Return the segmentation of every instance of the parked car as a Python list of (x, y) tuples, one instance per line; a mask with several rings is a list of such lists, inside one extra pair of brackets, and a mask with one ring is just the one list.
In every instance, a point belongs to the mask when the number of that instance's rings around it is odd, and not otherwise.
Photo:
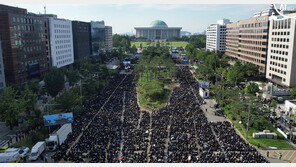
[(27, 156), (30, 150), (28, 147), (20, 147), (19, 153), (21, 158), (23, 158)]

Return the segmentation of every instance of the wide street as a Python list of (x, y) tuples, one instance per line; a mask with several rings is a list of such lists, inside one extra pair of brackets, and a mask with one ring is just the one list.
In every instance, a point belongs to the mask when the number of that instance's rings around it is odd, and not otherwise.
[[(90, 100), (90, 105), (85, 107), (85, 114), (76, 118), (73, 124), (73, 133), (59, 149), (52, 158), (57, 162), (166, 162), (265, 162), (267, 161), (256, 149), (245, 142), (236, 132), (228, 121), (223, 117), (215, 116), (213, 110), (211, 100), (206, 100), (208, 105), (204, 105), (200, 106), (202, 100), (197, 93), (198, 87), (188, 68), (179, 66), (178, 86), (174, 87), (172, 91), (167, 105), (163, 108), (156, 111), (142, 110), (138, 107), (137, 98), (136, 87), (133, 81), (134, 74), (119, 74), (119, 76), (114, 78), (113, 84), (104, 92), (107, 96), (98, 96), (94, 99)], [(206, 112), (202, 111), (206, 108), (208, 108)]]

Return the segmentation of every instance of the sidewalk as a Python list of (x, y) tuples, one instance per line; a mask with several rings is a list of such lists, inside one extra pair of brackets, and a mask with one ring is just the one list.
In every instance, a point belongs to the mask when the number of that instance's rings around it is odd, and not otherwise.
[(203, 100), (207, 103), (206, 104), (202, 104), (200, 107), (204, 112), (204, 113), (207, 118), (209, 122), (218, 122), (229, 121), (228, 119), (222, 116), (219, 116), (215, 115), (215, 108), (213, 107), (216, 103), (214, 99), (205, 99)]
[(0, 147), (8, 145), (9, 141), (11, 141), (13, 145), (16, 141), (15, 136), (16, 136), (17, 130), (15, 127), (13, 130), (10, 130), (10, 128), (6, 126), (4, 122), (0, 122)]

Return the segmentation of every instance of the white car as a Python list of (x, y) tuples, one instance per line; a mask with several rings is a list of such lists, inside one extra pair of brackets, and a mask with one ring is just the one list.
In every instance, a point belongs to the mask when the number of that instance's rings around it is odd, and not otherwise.
[(28, 147), (20, 147), (19, 150), (20, 148), (19, 153), (21, 158), (22, 158), (26, 157), (30, 150)]
[(6, 153), (10, 153), (17, 152), (19, 155), (19, 157), (24, 158), (26, 156), (27, 156), (28, 153), (30, 149), (27, 147), (21, 147), (17, 148), (9, 148), (4, 152)]

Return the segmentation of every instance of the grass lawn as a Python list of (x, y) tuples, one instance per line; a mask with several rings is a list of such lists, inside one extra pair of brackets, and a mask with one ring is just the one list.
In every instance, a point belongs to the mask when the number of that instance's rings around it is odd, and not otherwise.
[[(171, 89), (171, 83), (165, 84), (164, 88), (165, 94), (164, 98), (158, 101), (150, 101), (146, 98), (144, 97), (145, 91), (145, 90), (143, 87), (143, 85), (151, 81), (147, 78), (151, 77), (148, 75), (149, 76), (145, 75), (148, 73), (144, 73), (141, 78), (139, 78), (137, 82), (139, 85), (137, 86), (137, 90), (140, 106), (152, 111), (155, 110), (159, 109), (165, 106), (169, 97), (169, 96)], [(151, 80), (155, 80), (155, 75), (151, 74), (153, 79)]]
[(245, 127), (241, 124), (238, 123), (238, 121), (232, 121), (235, 126), (246, 139), (249, 143), (258, 147), (260, 145), (261, 148), (277, 147), (278, 149), (289, 148), (293, 148), (289, 143), (289, 142), (285, 140), (283, 136), (272, 126), (271, 126), (267, 129), (271, 131), (271, 132), (275, 132), (278, 136), (278, 139), (254, 139), (252, 136), (253, 132), (258, 132), (260, 131), (250, 128), (252, 129), (249, 129), (247, 137), (246, 136), (246, 131)]
[[(180, 47), (187, 47), (185, 46), (189, 43), (184, 41), (183, 41), (180, 41), (176, 42), (163, 42), (159, 43), (162, 45), (160, 46), (165, 46)], [(141, 43), (143, 48), (150, 46), (154, 46), (155, 44), (155, 42), (131, 42), (131, 48), (134, 44), (136, 47), (140, 47), (140, 45)]]

